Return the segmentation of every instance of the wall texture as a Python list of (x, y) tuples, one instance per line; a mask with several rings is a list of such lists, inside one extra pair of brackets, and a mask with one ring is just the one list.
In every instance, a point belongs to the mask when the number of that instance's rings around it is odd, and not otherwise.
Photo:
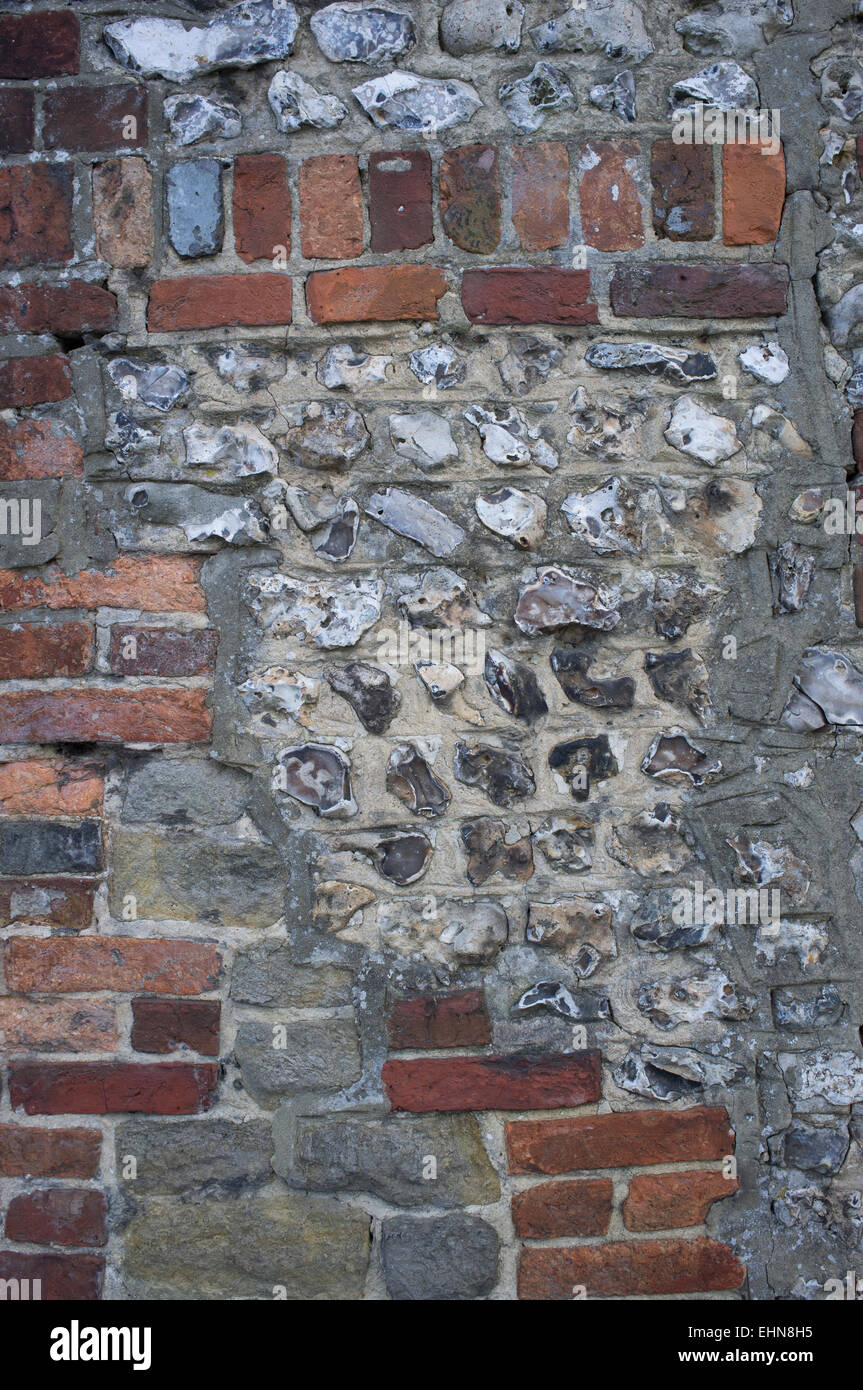
[[(357, 4), (77, 3), (49, 8), (5, 2), (0, 22), (0, 934), (0, 1280), (39, 1280), (42, 1298), (317, 1299), (821, 1298), (863, 1260), (861, 917), (863, 913), (863, 571), (855, 563), (853, 463), (863, 456), (863, 158), (859, 2), (588, 0), (565, 13), (548, 0)], [(773, 114), (755, 144), (732, 126), (745, 108)]]

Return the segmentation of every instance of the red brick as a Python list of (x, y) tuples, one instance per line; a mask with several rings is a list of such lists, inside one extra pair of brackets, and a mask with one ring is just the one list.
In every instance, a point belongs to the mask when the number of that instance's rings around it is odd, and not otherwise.
[(584, 243), (603, 251), (627, 251), (643, 246), (644, 240), (641, 206), (633, 166), (641, 148), (637, 141), (593, 141), (583, 145), (579, 189), (582, 235)]
[(445, 272), (437, 268), (406, 264), (390, 266), (355, 267), (313, 272), (306, 280), (306, 298), (308, 311), (313, 321), (319, 324), (368, 321), (433, 320), (438, 319), (437, 302), (447, 291)]
[(863, 467), (863, 409), (855, 411), (853, 418), (852, 427), (852, 454), (855, 462), (861, 467)]
[(12, 481), (66, 476), (83, 476), (83, 452), (70, 430), (59, 421), (49, 419), (39, 420), (26, 418), (15, 422), (0, 421), (0, 481)]
[(92, 666), (94, 646), (94, 631), (90, 623), (54, 623), (18, 624), (0, 627), (0, 679), (35, 679), (54, 676), (75, 676), (85, 674)]
[(609, 1178), (560, 1181), (539, 1184), (515, 1194), (512, 1200), (512, 1214), (516, 1234), (522, 1238), (537, 1239), (600, 1236), (606, 1233), (611, 1217), (613, 1185)]
[(71, 1247), (90, 1246), (104, 1246), (107, 1242), (106, 1205), (104, 1193), (90, 1189), (47, 1189), (15, 1195), (9, 1202), (6, 1220), (6, 1238), (20, 1243), (49, 1244)]
[(434, 240), (431, 195), (431, 159), (427, 150), (406, 150), (402, 151), (378, 151), (369, 155), (369, 190), (371, 237), (371, 251), (380, 253), (419, 248)]
[(465, 271), (462, 282), (462, 303), (468, 319), (473, 323), (502, 324), (524, 323), (579, 324), (599, 322), (597, 306), (586, 299), (590, 291), (590, 273), (586, 269), (581, 271), (552, 268), (507, 268)]
[(29, 578), (15, 570), (0, 571), (0, 611), (13, 611), (37, 606), (51, 609), (115, 607), (154, 612), (184, 611), (191, 612), (206, 611), (206, 600), (199, 579), (200, 559), (174, 556), (122, 556), (103, 569), (80, 570), (76, 575), (66, 575), (55, 565)]
[(693, 1240), (672, 1239), (618, 1242), (567, 1248), (525, 1248), (521, 1253), (518, 1278), (518, 1297), (525, 1300), (572, 1301), (575, 1288), (584, 1288), (587, 1298), (620, 1298), (638, 1295), (676, 1295), (738, 1289), (745, 1278), (745, 1268), (728, 1246), (704, 1236)]
[(98, 1177), (102, 1138), (102, 1131), (93, 1129), (55, 1129), (35, 1128), (9, 1124), (0, 1124), (0, 1175), (7, 1177), (25, 1177), (86, 1179)]
[(363, 214), (358, 162), (352, 155), (324, 155), (306, 159), (301, 165), (299, 175), (299, 189), (302, 255), (309, 259), (350, 259), (359, 256), (363, 249)]
[(148, 328), (152, 332), (214, 327), (247, 326), (282, 326), (292, 323), (292, 284), (289, 276), (277, 273), (260, 273), (217, 276), (180, 277), (157, 281), (151, 289), (148, 311)]
[(104, 776), (101, 768), (91, 762), (68, 762), (64, 760), (25, 759), (0, 764), (0, 815), (58, 815), (69, 816), (101, 811), (104, 787)]
[(507, 1139), (511, 1172), (518, 1174), (541, 1173), (551, 1175), (585, 1169), (600, 1169), (684, 1161), (720, 1159), (734, 1152), (734, 1138), (725, 1108), (698, 1106), (682, 1111), (646, 1110), (541, 1121), (512, 1122), (507, 1124)]
[(642, 1175), (633, 1177), (622, 1209), (624, 1224), (630, 1231), (657, 1231), (681, 1228), (703, 1224), (714, 1202), (732, 1195), (739, 1189), (738, 1178), (727, 1178), (719, 1170), (703, 1171)]
[[(105, 87), (85, 86), (65, 87), (46, 94), (43, 101), (43, 140), (46, 147), (74, 151), (96, 151), (116, 148), (128, 150), (139, 148), (147, 143), (147, 89), (142, 85), (124, 83)], [(124, 138), (125, 123), (130, 116), (135, 122), (135, 138)]]
[(71, 234), (72, 174), (69, 166), (39, 163), (0, 169), (0, 268), (63, 263), (73, 258), (73, 248)]
[[(104, 1260), (95, 1256), (43, 1254), (30, 1254), (0, 1250), (0, 1280), (16, 1280), (19, 1284), (19, 1296), (21, 1300), (38, 1298), (33, 1286), (36, 1280), (40, 1283), (39, 1297), (44, 1301), (95, 1301), (100, 1298), (104, 1271)], [(27, 1294), (22, 1282), (27, 1281)]]
[(33, 284), (0, 288), (0, 333), (52, 333), (61, 335), (78, 334), (86, 331), (105, 332), (117, 326), (117, 296), (105, 289), (82, 281), (73, 280), (66, 286), (37, 285)]
[(0, 926), (17, 924), (53, 926), (79, 930), (91, 926), (96, 880), (58, 876), (34, 878), (0, 878)]
[(34, 1001), (9, 996), (0, 996), (0, 1036), (4, 1038), (5, 1052), (84, 1052), (115, 1051), (117, 1044), (116, 1016), (113, 1005), (106, 1001)]
[(448, 995), (424, 996), (396, 1002), (391, 1010), (389, 1022), (389, 1039), (391, 1047), (397, 1049), (424, 1049), (481, 1046), (491, 1043), (491, 1032), (483, 990), (469, 990)]
[(11, 88), (0, 91), (0, 153), (28, 153), (33, 147), (35, 140), (35, 107), (33, 91), (21, 88)]
[[(215, 629), (196, 629), (187, 631), (165, 628), (148, 628), (130, 625), (114, 625), (111, 630), (108, 660), (111, 671), (118, 675), (153, 675), (188, 677), (212, 671), (214, 667), (218, 635)], [(135, 656), (123, 654), (130, 649), (128, 645), (128, 638), (134, 638)]]
[(260, 259), (272, 260), (278, 247), (290, 248), (291, 226), (291, 198), (286, 176), (286, 160), (279, 154), (239, 155), (234, 162), (233, 203), (233, 221), (236, 251), (239, 257), (247, 263)]
[(75, 74), (79, 71), (79, 29), (77, 17), (65, 9), (21, 16), (0, 16), (0, 78), (21, 80)]
[(209, 740), (212, 728), (212, 711), (206, 707), (207, 692), (201, 689), (167, 688), (118, 689), (80, 688), (45, 691), (7, 691), (0, 693), (0, 741), (11, 743), (43, 743), (70, 742), (95, 744), (200, 742)]
[(111, 265), (120, 268), (133, 269), (149, 265), (153, 250), (152, 176), (144, 158), (131, 156), (107, 160), (92, 167), (93, 211), (97, 255)]
[(171, 995), (192, 995), (210, 991), (216, 987), (220, 978), (221, 955), (214, 946), (186, 940), (141, 939), (129, 937), (82, 936), (39, 939), (16, 937), (6, 941), (4, 954), (7, 987), (18, 992), (65, 993), (94, 990), (139, 991)]
[(9, 1096), (13, 1108), (23, 1108), (27, 1114), (113, 1114), (117, 1113), (192, 1114), (207, 1110), (215, 1102), (219, 1066), (211, 1063), (129, 1063), (116, 1061), (84, 1062), (13, 1062), (9, 1064)]
[(144, 999), (132, 1000), (133, 1023), (131, 1033), (131, 1047), (138, 1052), (163, 1054), (187, 1048), (203, 1055), (218, 1056), (219, 1050), (220, 1004), (217, 1000), (194, 1000)]
[(501, 220), (501, 202), (497, 149), (481, 143), (447, 149), (442, 158), (439, 177), (441, 220), (445, 232), (452, 242), (462, 249), (475, 254), (486, 254), (495, 250), (500, 240)]
[(600, 1099), (600, 1057), (597, 1051), (540, 1057), (522, 1055), (468, 1058), (432, 1058), (388, 1061), (383, 1065), (382, 1076), (392, 1109), (423, 1113), (432, 1111), (513, 1110), (548, 1109), (585, 1104)]
[(525, 250), (541, 251), (567, 245), (570, 233), (569, 180), (569, 157), (566, 147), (558, 142), (545, 141), (513, 148), (512, 201), (512, 220), (521, 245)]
[(72, 381), (68, 358), (57, 354), (12, 358), (0, 366), (0, 407), (20, 408), (67, 399), (72, 393)]
[(778, 236), (784, 202), (786, 181), (784, 155), (781, 149), (775, 154), (763, 153), (761, 143), (749, 144), (726, 143), (723, 148), (722, 162), (723, 172), (723, 241), (727, 245), (771, 244)]
[(614, 314), (619, 317), (687, 317), (722, 318), (772, 316), (785, 314), (789, 272), (786, 266), (768, 264), (684, 265), (658, 264), (616, 268), (611, 280), (611, 301)]
[(714, 232), (714, 183), (712, 146), (677, 144), (671, 139), (655, 141), (651, 150), (652, 214), (654, 231), (657, 237), (678, 241), (710, 240)]

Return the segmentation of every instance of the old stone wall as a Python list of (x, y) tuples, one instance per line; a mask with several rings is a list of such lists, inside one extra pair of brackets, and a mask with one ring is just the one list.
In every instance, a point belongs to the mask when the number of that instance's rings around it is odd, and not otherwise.
[(0, 1280), (37, 1280), (52, 1299), (820, 1299), (863, 1260), (863, 1073), (860, 921), (863, 910), (863, 570), (855, 562), (855, 460), (863, 464), (863, 65), (855, 0), (580, 0), (380, 0), (379, 4), (198, 0), (0, 5), (0, 1039)]

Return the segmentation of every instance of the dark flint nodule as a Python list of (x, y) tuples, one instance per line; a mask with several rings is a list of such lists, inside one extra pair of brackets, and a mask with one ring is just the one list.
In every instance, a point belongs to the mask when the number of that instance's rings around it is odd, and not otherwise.
[(618, 775), (619, 767), (606, 735), (583, 737), (556, 745), (550, 752), (548, 758), (549, 767), (569, 782), (572, 796), (578, 801), (587, 801), (592, 784)]
[(442, 814), (451, 803), (451, 794), (446, 785), (437, 778), (426, 760), (415, 747), (403, 745), (394, 750), (389, 760), (386, 777), (386, 789), (397, 797), (413, 812), (420, 815), (435, 816)]
[(357, 661), (329, 669), (326, 673), (326, 678), (333, 691), (344, 698), (351, 706), (366, 729), (375, 734), (383, 734), (392, 722), (401, 704), (401, 695), (394, 689), (386, 672), (369, 663)]
[(516, 801), (532, 795), (535, 790), (535, 780), (530, 766), (520, 758), (516, 752), (480, 743), (472, 748), (462, 743), (457, 743), (453, 766), (456, 777), (466, 785), (477, 785), (495, 805), (508, 808)]
[(628, 709), (633, 705), (635, 693), (635, 681), (630, 677), (600, 679), (590, 677), (588, 673), (593, 657), (592, 651), (569, 648), (556, 648), (551, 655), (551, 668), (565, 694), (569, 700), (589, 707), (600, 708), (610, 707)]
[(495, 703), (514, 717), (530, 724), (548, 712), (547, 703), (534, 673), (530, 667), (506, 656), (499, 651), (491, 650), (485, 655), (484, 680)]

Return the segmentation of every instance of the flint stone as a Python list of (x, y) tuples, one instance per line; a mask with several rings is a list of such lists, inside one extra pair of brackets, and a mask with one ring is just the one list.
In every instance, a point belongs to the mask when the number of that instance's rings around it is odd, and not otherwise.
[(389, 1218), (383, 1222), (381, 1241), (382, 1260), (387, 1290), (393, 1299), (403, 1301), (456, 1301), (481, 1299), (491, 1292), (498, 1278), (499, 1238), (494, 1228), (477, 1216), (455, 1214), (421, 1220), (404, 1217)]
[(630, 124), (636, 120), (636, 93), (634, 76), (630, 70), (625, 70), (615, 76), (611, 82), (606, 84), (597, 84), (590, 88), (589, 97), (590, 103), (602, 111), (613, 112)]
[(447, 344), (435, 344), (430, 347), (412, 352), (409, 359), (409, 366), (416, 377), (425, 385), (432, 385), (441, 390), (451, 389), (465, 380), (467, 366), (464, 357)]
[(497, 364), (501, 380), (516, 395), (522, 396), (528, 393), (539, 383), (545, 382), (551, 372), (562, 360), (563, 353), (561, 348), (530, 335), (514, 335), (509, 341), (507, 354)]
[(738, 358), (745, 372), (768, 385), (779, 385), (787, 378), (790, 368), (788, 357), (777, 342), (770, 342), (762, 346), (753, 346), (738, 354)]
[(501, 83), (498, 90), (498, 98), (506, 116), (516, 128), (525, 133), (533, 133), (543, 125), (548, 114), (555, 111), (576, 109), (577, 103), (564, 71), (544, 61), (539, 61), (529, 73), (510, 82)]
[(794, 1109), (806, 1112), (819, 1112), (863, 1102), (863, 1060), (852, 1052), (825, 1049), (778, 1054), (778, 1060)]
[(328, 389), (332, 390), (344, 387), (352, 390), (365, 389), (386, 382), (386, 369), (393, 361), (387, 355), (372, 355), (356, 350), (348, 343), (331, 346), (319, 365), (316, 373), (318, 381)]
[(631, 0), (585, 0), (584, 4), (579, 5), (532, 29), (530, 33), (537, 51), (542, 53), (563, 51), (567, 52), (602, 53), (613, 61), (637, 64), (645, 60), (655, 49), (647, 33), (641, 9)]
[(533, 670), (524, 663), (519, 662), (494, 649), (490, 649), (486, 655), (484, 670), (485, 683), (495, 703), (514, 717), (532, 724), (548, 712), (548, 706)]
[(846, 1006), (835, 985), (829, 983), (785, 987), (772, 990), (773, 1015), (778, 1028), (790, 1031), (810, 1031), (837, 1025), (844, 1016)]
[(108, 372), (113, 382), (130, 398), (162, 411), (168, 411), (175, 405), (189, 388), (189, 378), (181, 369), (171, 364), (146, 362), (140, 359), (116, 358), (109, 363)]
[(416, 40), (414, 25), (409, 14), (380, 6), (357, 3), (337, 3), (319, 10), (311, 16), (310, 25), (319, 48), (326, 58), (333, 62), (361, 62), (375, 65), (389, 63), (415, 46)]
[(468, 859), (466, 874), (471, 883), (478, 887), (497, 872), (501, 873), (503, 877), (523, 882), (532, 876), (534, 869), (530, 838), (521, 836), (503, 821), (488, 817), (480, 817), (461, 826), (460, 838)]
[(251, 793), (251, 778), (240, 769), (224, 766), (210, 759), (152, 759), (131, 767), (123, 804), (122, 819), (125, 823), (158, 822), (170, 826), (233, 824), (244, 812)]
[(484, 964), (492, 961), (506, 944), (508, 937), (508, 919), (504, 908), (497, 902), (472, 898), (459, 900), (437, 900), (430, 914), (427, 899), (411, 900), (402, 898), (395, 902), (381, 904), (378, 920), (382, 943), (402, 956), (422, 956), (428, 961), (440, 964)]
[(349, 760), (337, 747), (308, 743), (281, 751), (277, 758), (278, 773), (275, 786), (303, 805), (310, 806), (320, 816), (340, 819), (349, 818), (357, 813), (357, 806), (352, 794)]
[(612, 926), (612, 909), (607, 903), (582, 897), (576, 897), (549, 904), (530, 902), (525, 940), (530, 944), (557, 951), (563, 951), (577, 959), (586, 948), (593, 963), (593, 969), (580, 972), (583, 976), (591, 973), (601, 961), (616, 957), (617, 949)]
[(393, 686), (386, 672), (367, 662), (351, 662), (342, 667), (333, 668), (326, 672), (326, 678), (331, 688), (349, 703), (366, 729), (375, 734), (383, 734), (392, 722), (401, 705), (401, 695)]
[(634, 870), (641, 876), (680, 874), (694, 867), (694, 858), (685, 840), (681, 821), (675, 812), (664, 803), (659, 803), (652, 811), (642, 810), (627, 824), (615, 825), (606, 843), (607, 852), (616, 861)]
[(171, 95), (165, 100), (164, 109), (173, 142), (181, 146), (191, 145), (204, 138), (217, 139), (234, 139), (242, 133), (242, 121), (239, 110), (229, 102), (199, 94), (184, 94)]
[(706, 353), (689, 353), (684, 349), (678, 349), (668, 346), (643, 342), (631, 344), (601, 343), (592, 344), (585, 353), (585, 360), (590, 365), (602, 370), (626, 370), (643, 371), (651, 375), (659, 375), (675, 381), (694, 382), (715, 378), (717, 370), (713, 359)]
[(551, 668), (568, 700), (594, 708), (631, 708), (634, 702), (635, 690), (635, 681), (630, 677), (604, 679), (590, 676), (589, 671), (594, 654), (576, 649), (558, 649), (551, 653)]
[(151, 17), (124, 20), (107, 25), (103, 31), (103, 38), (114, 57), (121, 65), (148, 78), (161, 76), (179, 83), (225, 67), (248, 67), (291, 55), (299, 21), (297, 11), (290, 3), (278, 4), (273, 0), (245, 0), (240, 4), (223, 11), (205, 26), (187, 28), (181, 20)]
[(730, 1060), (682, 1047), (664, 1047), (650, 1044), (630, 1048), (623, 1062), (613, 1073), (615, 1082), (622, 1090), (660, 1101), (672, 1101), (683, 1098), (695, 1098), (707, 1087), (720, 1086), (726, 1089), (745, 1079), (746, 1071), (744, 1067)]
[(365, 506), (365, 512), (392, 530), (420, 544), (438, 558), (449, 556), (467, 536), (464, 530), (424, 499), (397, 488), (387, 488), (384, 492), (374, 493)]
[(451, 55), (460, 56), (485, 50), (502, 50), (509, 53), (517, 51), (520, 45), (524, 7), (519, 0), (450, 0), (442, 12), (440, 23), (441, 46)]
[(430, 816), (442, 815), (451, 802), (451, 794), (445, 784), (436, 777), (427, 761), (413, 745), (400, 745), (393, 750), (387, 768), (386, 789), (396, 796), (415, 814)]
[(699, 655), (687, 648), (668, 652), (645, 652), (644, 665), (653, 691), (660, 699), (689, 710), (698, 720), (703, 720), (709, 708), (708, 673), (705, 663)]
[(345, 579), (338, 582), (321, 581), (317, 582), (303, 581), (282, 574), (250, 577), (249, 607), (257, 615), (263, 630), (274, 636), (289, 636), (300, 626), (319, 648), (332, 649), (352, 646), (380, 619), (383, 588), (382, 581), (371, 579)]
[(515, 624), (530, 637), (557, 631), (573, 626), (581, 626), (608, 631), (617, 625), (620, 614), (606, 606), (600, 592), (591, 585), (577, 580), (566, 572), (554, 567), (541, 570), (538, 581), (522, 589), (514, 615)]
[(658, 1028), (666, 1032), (687, 1023), (702, 1022), (708, 1018), (742, 1020), (751, 1016), (753, 1006), (749, 1000), (739, 995), (735, 986), (721, 971), (714, 969), (684, 977), (667, 978), (644, 984), (638, 992), (635, 1006)]
[(278, 1018), (275, 1022), (285, 1031), (277, 1037), (270, 1023), (257, 1020), (243, 1020), (236, 1031), (235, 1052), (245, 1090), (265, 1108), (275, 1108), (281, 1097), (313, 1092), (334, 1092), (352, 1085), (361, 1075), (360, 1053), (355, 1025), (352, 1020), (294, 1021)]
[(545, 537), (546, 503), (538, 495), (524, 492), (518, 489), (506, 487), (493, 492), (486, 497), (478, 496), (475, 501), (475, 509), (482, 523), (495, 534), (522, 549), (529, 549), (542, 543)]
[(278, 473), (278, 451), (255, 425), (238, 423), (231, 426), (209, 426), (197, 424), (184, 429), (183, 434), (186, 450), (186, 464), (192, 467), (224, 468), (232, 478)]
[(456, 744), (453, 767), (456, 778), (467, 785), (477, 785), (494, 804), (507, 808), (511, 807), (515, 801), (531, 796), (535, 791), (535, 780), (530, 766), (513, 751), (480, 744), (472, 748), (460, 742)]
[(152, 483), (135, 483), (126, 490), (125, 497), (135, 521), (158, 527), (178, 528), (191, 543), (217, 538), (239, 546), (262, 544), (267, 538), (262, 515), (254, 499), (239, 497), (233, 498), (192, 485)]
[(557, 982), (540, 982), (525, 991), (514, 1006), (517, 1011), (527, 1011), (541, 1007), (572, 1022), (601, 1022), (611, 1018), (611, 1010), (608, 998), (587, 989), (579, 989), (573, 993), (565, 986)]
[(232, 1195), (248, 1188), (256, 1188), (272, 1181), (273, 1138), (269, 1121), (257, 1120), (235, 1123), (226, 1119), (181, 1120), (168, 1126), (161, 1120), (138, 1117), (118, 1125), (116, 1132), (117, 1171), (121, 1172), (124, 1156), (131, 1155), (139, 1160), (133, 1188), (135, 1198), (168, 1195), (187, 1197), (192, 1190), (201, 1197)]
[(430, 411), (425, 411), (415, 414), (397, 414), (389, 417), (388, 423), (391, 442), (396, 453), (409, 459), (423, 469), (438, 467), (449, 459), (458, 457), (458, 449), (454, 441), (449, 423), (445, 418)]
[(335, 129), (348, 115), (347, 107), (334, 94), (322, 93), (297, 73), (279, 69), (273, 77), (268, 90), (268, 102), (274, 115), (277, 129), (282, 133), (292, 133), (306, 126), (321, 129)]
[(353, 94), (377, 128), (391, 128), (409, 131), (441, 131), (470, 120), (482, 103), (473, 87), (457, 79), (437, 80), (396, 69), (387, 76), (373, 79), (353, 89)]
[(742, 446), (732, 421), (704, 408), (693, 397), (683, 396), (675, 402), (668, 427), (664, 431), (665, 438), (673, 447), (713, 467), (738, 453)]
[(584, 872), (592, 866), (590, 850), (596, 840), (593, 823), (574, 815), (565, 817), (553, 817), (546, 820), (532, 835), (533, 842), (540, 850), (548, 866), (555, 871), (572, 872)]
[(588, 492), (574, 492), (567, 495), (561, 505), (561, 509), (573, 534), (600, 554), (622, 553), (635, 554), (641, 549), (641, 529), (635, 518), (636, 499), (618, 478), (610, 478), (601, 486)]
[(186, 160), (172, 165), (166, 173), (166, 192), (170, 241), (180, 257), (188, 258), (214, 254), (221, 248), (224, 232), (224, 215), (221, 186), (221, 166), (218, 160), (210, 159)]
[(236, 1003), (259, 1006), (278, 1005), (294, 1008), (332, 1008), (350, 1005), (352, 1001), (353, 972), (331, 964), (304, 966), (294, 963), (289, 945), (281, 940), (267, 939), (237, 952), (232, 969), (230, 995)]
[(693, 744), (682, 730), (673, 729), (658, 736), (653, 742), (642, 763), (642, 771), (648, 775), (658, 777), (686, 778), (695, 785), (701, 785), (712, 775), (721, 771), (722, 765), (718, 758), (711, 759), (704, 751)]
[(286, 447), (291, 453), (294, 461), (306, 467), (344, 469), (369, 445), (369, 434), (361, 414), (342, 401), (312, 402), (291, 413), (291, 422), (286, 434)]
[(863, 725), (863, 675), (840, 653), (822, 648), (811, 647), (805, 650), (793, 678), (795, 688), (783, 713), (783, 722), (793, 729), (817, 729), (829, 725)]
[(421, 832), (395, 835), (381, 839), (373, 849), (373, 859), (377, 870), (381, 876), (401, 886), (407, 886), (422, 877), (426, 871), (432, 852), (432, 844)]
[(819, 1128), (797, 1123), (782, 1136), (780, 1152), (783, 1164), (791, 1168), (826, 1175), (838, 1172), (845, 1160), (850, 1146), (850, 1141), (847, 1128)]
[(684, 36), (684, 45), (688, 51), (705, 56), (731, 53), (747, 56), (758, 52), (793, 23), (794, 12), (791, 0), (714, 0), (711, 4), (686, 15), (675, 23), (675, 30)]
[(670, 105), (673, 110), (692, 110), (697, 102), (722, 111), (758, 108), (760, 104), (760, 96), (756, 82), (734, 61), (720, 61), (706, 67), (690, 78), (676, 82), (670, 90)]
[(583, 802), (589, 798), (591, 786), (597, 782), (606, 780), (618, 774), (619, 767), (608, 736), (604, 734), (579, 738), (553, 746), (548, 756), (548, 764), (555, 776), (569, 788), (574, 799)]

